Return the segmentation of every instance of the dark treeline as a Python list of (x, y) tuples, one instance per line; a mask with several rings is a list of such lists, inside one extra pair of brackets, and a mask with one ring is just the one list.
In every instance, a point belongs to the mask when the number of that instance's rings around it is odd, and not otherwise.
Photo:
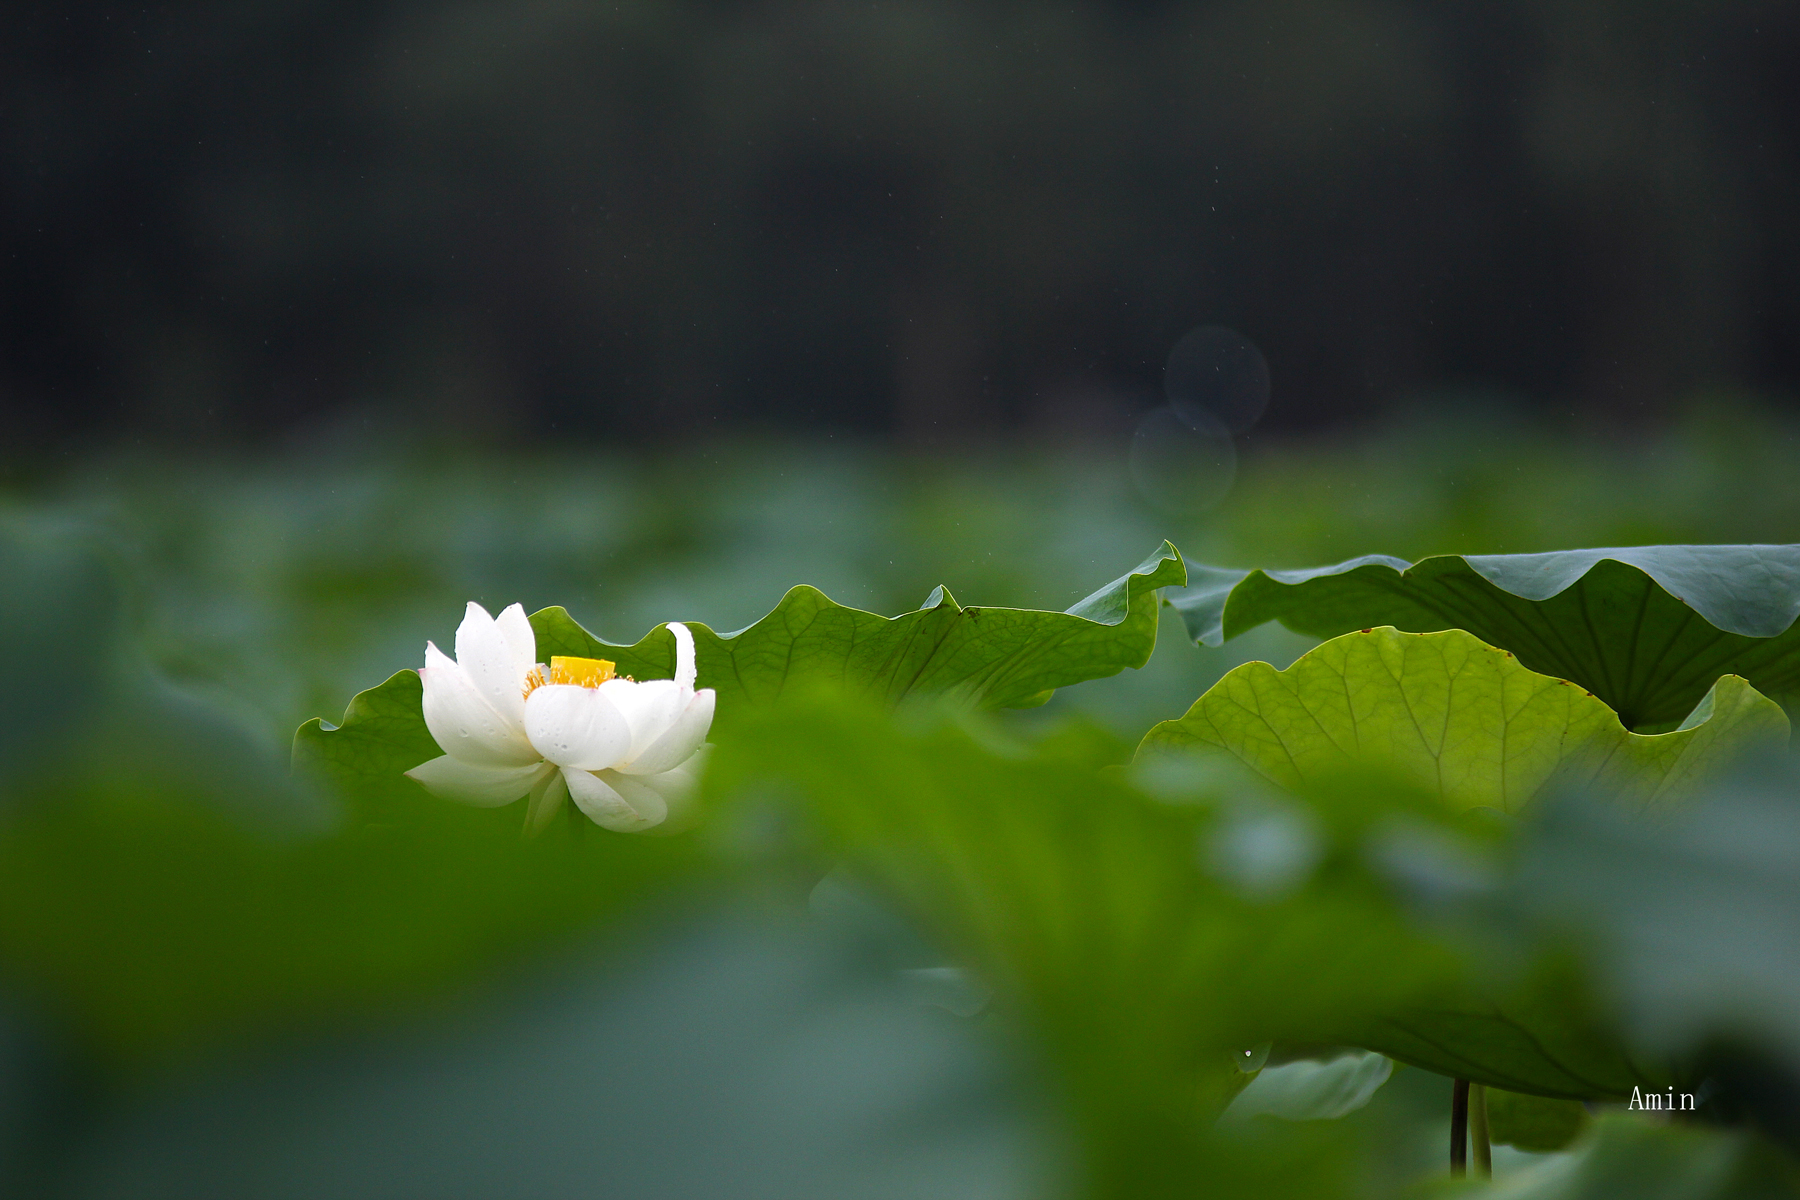
[(930, 439), (974, 431), (1083, 427), (1153, 402), (1168, 347), (1196, 323), (1227, 323), (1256, 340), (1272, 363), (1277, 428), (1326, 427), (1423, 393), (1486, 387), (1627, 420), (1720, 386), (1791, 396), (1800, 380), (1800, 7), (1790, 3), (1604, 0), (1250, 0), (1044, 4), (999, 0), (580, 2), (576, 0), (273, 0), (149, 5), (16, 0), (0, 20), (0, 437), (16, 448), (70, 439), (255, 439), (356, 411), (485, 437), (659, 437), (749, 425), (850, 429)]

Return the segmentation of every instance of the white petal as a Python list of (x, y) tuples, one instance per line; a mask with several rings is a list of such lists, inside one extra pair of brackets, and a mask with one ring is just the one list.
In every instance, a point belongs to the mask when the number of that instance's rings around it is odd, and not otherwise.
[(676, 665), (674, 681), (678, 686), (690, 691), (694, 688), (697, 679), (695, 644), (691, 633), (684, 624), (677, 622), (668, 622), (667, 626), (676, 640)]
[(618, 761), (628, 761), (647, 749), (677, 723), (692, 696), (673, 681), (661, 680), (638, 682), (615, 678), (600, 685), (600, 691), (609, 698), (626, 720), (632, 732), (631, 747)]
[(456, 636), (457, 661), (482, 695), (498, 714), (516, 724), (523, 720), (523, 675), (531, 664), (517, 662), (507, 636), (479, 604), (470, 602)]
[(531, 790), (526, 816), (525, 833), (529, 836), (538, 834), (551, 823), (561, 811), (568, 794), (562, 770), (547, 767), (547, 774)]
[(625, 756), (632, 743), (630, 726), (602, 690), (574, 685), (545, 685), (534, 690), (525, 705), (525, 727), (532, 744), (543, 757), (559, 765), (580, 770), (593, 770), (611, 766)]
[(512, 802), (531, 791), (553, 768), (541, 762), (521, 767), (476, 766), (445, 754), (405, 773), (440, 797), (482, 807), (498, 807)]
[(485, 699), (463, 669), (428, 642), (425, 668), (420, 671), (423, 684), (423, 715), (429, 731), (445, 753), (474, 765), (516, 767), (538, 762), (545, 756), (533, 750), (520, 722), (507, 722)]
[(686, 826), (692, 813), (692, 802), (698, 791), (699, 775), (711, 746), (703, 746), (679, 767), (654, 775), (627, 776), (615, 771), (600, 772), (599, 777), (624, 795), (632, 795), (627, 789), (634, 786), (650, 788), (663, 798), (668, 815), (658, 832), (678, 832)]
[(680, 765), (696, 752), (706, 739), (714, 713), (716, 695), (714, 689), (704, 689), (694, 695), (686, 708), (663, 734), (628, 762), (620, 765), (617, 770), (633, 775), (652, 775), (667, 771)]
[(571, 796), (582, 812), (599, 825), (619, 832), (631, 832), (649, 828), (662, 822), (667, 814), (667, 804), (660, 793), (638, 782), (614, 776), (610, 783), (587, 771), (565, 770), (563, 774)]
[(496, 625), (508, 645), (514, 665), (523, 672), (529, 670), (536, 662), (535, 633), (521, 605), (516, 603), (503, 610), (495, 620)]

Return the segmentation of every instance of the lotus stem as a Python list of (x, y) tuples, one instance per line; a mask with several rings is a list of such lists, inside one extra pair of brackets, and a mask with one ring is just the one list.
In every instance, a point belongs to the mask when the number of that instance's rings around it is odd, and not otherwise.
[(1485, 1085), (1471, 1084), (1470, 1089), (1469, 1104), (1471, 1137), (1473, 1142), (1475, 1163), (1478, 1175), (1483, 1178), (1492, 1178), (1492, 1157)]
[(1457, 1079), (1453, 1082), (1450, 1139), (1450, 1169), (1453, 1179), (1466, 1177), (1467, 1165), (1467, 1144), (1470, 1082), (1465, 1079)]

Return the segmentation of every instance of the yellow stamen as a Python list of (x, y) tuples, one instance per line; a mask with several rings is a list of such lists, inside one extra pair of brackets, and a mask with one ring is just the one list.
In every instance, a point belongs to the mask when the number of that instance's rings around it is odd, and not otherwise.
[(554, 656), (551, 660), (550, 682), (557, 684), (570, 684), (586, 687), (595, 687), (615, 677), (615, 663), (605, 660), (567, 656)]
[(527, 697), (539, 687), (544, 686), (547, 682), (541, 665), (536, 665), (531, 668), (524, 677), (523, 694)]

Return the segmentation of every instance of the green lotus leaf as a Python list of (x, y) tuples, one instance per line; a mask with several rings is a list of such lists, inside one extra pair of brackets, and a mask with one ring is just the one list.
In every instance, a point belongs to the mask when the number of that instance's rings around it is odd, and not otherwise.
[[(1142, 758), (1184, 750), (1229, 755), (1280, 787), (1302, 790), (1363, 766), (1380, 766), (1459, 810), (1484, 806), (1514, 815), (1552, 788), (1590, 786), (1647, 806), (1679, 796), (1754, 748), (1784, 745), (1789, 725), (1780, 708), (1733, 675), (1719, 681), (1681, 730), (1652, 736), (1628, 732), (1604, 703), (1573, 684), (1528, 670), (1511, 655), (1457, 629), (1420, 635), (1385, 627), (1334, 638), (1279, 672), (1264, 662), (1241, 665), (1202, 696), (1183, 718), (1153, 727), (1140, 748)], [(1595, 1026), (1565, 980), (1534, 977), (1498, 998), (1471, 992), (1449, 1004), (1401, 1009), (1345, 1038), (1414, 1065), (1514, 1091), (1574, 1098), (1615, 1098), (1638, 1086), (1663, 1086), (1667, 1071), (1629, 1058)]]
[(1189, 587), (1169, 597), (1197, 642), (1214, 645), (1273, 619), (1303, 634), (1324, 638), (1387, 624), (1414, 633), (1460, 628), (1507, 650), (1535, 671), (1574, 681), (1611, 705), (1628, 728), (1651, 732), (1675, 727), (1721, 675), (1736, 673), (1792, 710), (1800, 696), (1800, 545), (1721, 545), (1611, 548), (1514, 555), (1430, 557), (1414, 564), (1379, 554), (1305, 571), (1246, 571), (1191, 567)]
[(1649, 803), (1680, 790), (1750, 748), (1783, 744), (1789, 725), (1780, 708), (1735, 675), (1721, 678), (1684, 728), (1654, 736), (1628, 732), (1605, 704), (1572, 683), (1528, 670), (1511, 654), (1458, 629), (1420, 635), (1385, 627), (1334, 638), (1303, 656), (1284, 672), (1257, 661), (1236, 668), (1200, 697), (1181, 719), (1160, 723), (1147, 734), (1139, 753), (1198, 748), (1228, 752), (1277, 785), (1294, 788), (1364, 763), (1377, 763), (1438, 794), (1456, 808), (1489, 807), (1515, 814), (1548, 787), (1590, 784)]
[(317, 718), (300, 726), (291, 751), (294, 772), (328, 781), (346, 794), (369, 797), (400, 792), (411, 795), (419, 790), (403, 773), (443, 753), (425, 726), (422, 713), (422, 679), (415, 670), (401, 670), (380, 685), (353, 697), (340, 723), (330, 728)]
[[(1027, 707), (1045, 702), (1055, 689), (1143, 666), (1155, 646), (1161, 589), (1186, 582), (1185, 566), (1178, 551), (1167, 542), (1133, 571), (1103, 587), (1065, 612), (959, 605), (943, 586), (934, 590), (919, 610), (890, 618), (837, 604), (812, 587), (796, 586), (764, 618), (736, 633), (717, 634), (701, 623), (688, 623), (696, 642), (698, 685), (718, 692), (715, 739), (750, 709), (773, 702), (794, 686), (834, 685), (893, 704), (915, 697), (935, 697), (980, 708)], [(420, 680), (415, 671), (403, 671), (353, 699), (340, 726), (329, 728), (316, 719), (300, 727), (294, 745), (294, 764), (353, 790), (412, 788), (401, 773), (441, 753), (422, 722)], [(565, 655), (611, 659), (620, 674), (640, 679), (670, 678), (674, 670), (674, 638), (661, 626), (633, 645), (614, 645), (594, 637), (557, 606), (532, 615), (539, 659)]]

